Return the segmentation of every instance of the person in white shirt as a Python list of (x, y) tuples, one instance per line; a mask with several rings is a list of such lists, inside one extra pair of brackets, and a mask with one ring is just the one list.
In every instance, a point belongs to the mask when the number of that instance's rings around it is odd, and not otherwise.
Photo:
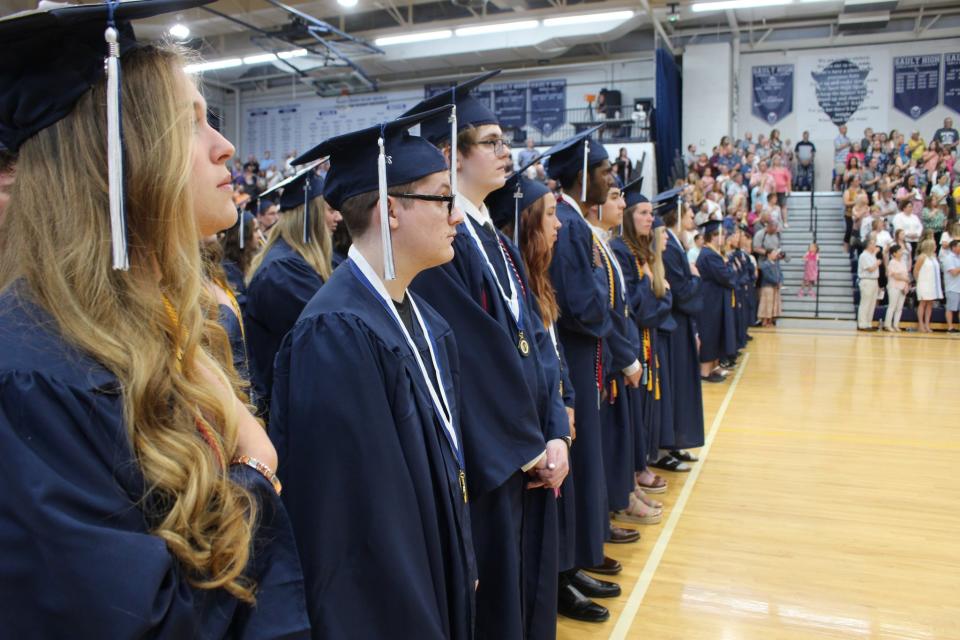
[(954, 326), (955, 315), (960, 311), (960, 240), (955, 239), (950, 242), (948, 249), (941, 250), (941, 262), (944, 281), (944, 290), (946, 298), (945, 312), (949, 334), (958, 331)]
[(877, 301), (879, 271), (880, 263), (878, 259), (879, 250), (875, 238), (872, 233), (868, 238), (867, 243), (858, 261), (858, 273), (860, 296), (857, 321), (859, 330), (871, 330)]
[(919, 241), (923, 231), (923, 227), (922, 220), (915, 213), (911, 202), (908, 200), (902, 202), (901, 207), (901, 211), (894, 216), (892, 224), (895, 230), (903, 230), (906, 242), (910, 244), (911, 253), (915, 253), (916, 246)]

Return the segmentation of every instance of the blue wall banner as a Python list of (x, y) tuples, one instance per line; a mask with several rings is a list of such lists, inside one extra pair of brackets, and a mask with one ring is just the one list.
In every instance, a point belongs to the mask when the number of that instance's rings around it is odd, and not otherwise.
[(944, 56), (944, 76), (943, 80), (944, 96), (944, 105), (959, 113), (960, 113), (960, 53), (946, 53)]
[(893, 103), (895, 108), (915, 120), (918, 119), (938, 105), (939, 97), (940, 54), (893, 57)]
[(566, 112), (566, 79), (558, 80), (536, 81), (529, 82), (530, 94), (530, 107), (531, 113), (530, 124), (547, 137), (564, 124)]
[(494, 112), (502, 128), (523, 128), (526, 124), (527, 83), (502, 83), (493, 85), (494, 107)]
[(794, 65), (765, 65), (752, 67), (752, 114), (771, 125), (775, 124), (793, 111)]

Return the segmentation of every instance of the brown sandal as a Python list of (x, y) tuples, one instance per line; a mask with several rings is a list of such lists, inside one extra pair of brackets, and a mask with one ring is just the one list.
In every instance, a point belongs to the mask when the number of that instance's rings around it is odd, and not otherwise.
[(649, 485), (637, 481), (638, 486), (646, 493), (655, 494), (665, 493), (667, 489), (667, 483), (660, 475), (655, 475), (653, 483)]

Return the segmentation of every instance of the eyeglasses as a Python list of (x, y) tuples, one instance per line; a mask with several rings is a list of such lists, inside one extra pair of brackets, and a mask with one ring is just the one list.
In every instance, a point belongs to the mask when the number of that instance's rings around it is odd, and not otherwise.
[(502, 154), (505, 148), (509, 147), (509, 143), (501, 138), (493, 140), (482, 140), (477, 142), (477, 144), (490, 145), (494, 153), (494, 154), (498, 156)]
[(388, 195), (399, 198), (408, 199), (412, 199), (433, 202), (442, 202), (446, 203), (448, 216), (452, 214), (455, 196), (451, 195), (437, 195), (425, 194), (403, 193), (389, 193)]

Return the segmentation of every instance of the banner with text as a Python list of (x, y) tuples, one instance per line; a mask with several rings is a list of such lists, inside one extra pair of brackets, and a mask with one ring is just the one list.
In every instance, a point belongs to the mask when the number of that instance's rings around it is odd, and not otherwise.
[(960, 113), (960, 53), (946, 53), (944, 56), (944, 77), (943, 81), (944, 97), (944, 105), (957, 112)]
[(752, 114), (770, 125), (774, 125), (793, 111), (793, 95), (794, 65), (765, 65), (752, 67)]
[(939, 97), (940, 54), (912, 56), (893, 57), (893, 107), (915, 120), (923, 116), (937, 105)]
[(530, 94), (530, 124), (545, 136), (549, 136), (565, 123), (566, 99), (566, 79), (559, 80), (535, 81), (529, 82)]

